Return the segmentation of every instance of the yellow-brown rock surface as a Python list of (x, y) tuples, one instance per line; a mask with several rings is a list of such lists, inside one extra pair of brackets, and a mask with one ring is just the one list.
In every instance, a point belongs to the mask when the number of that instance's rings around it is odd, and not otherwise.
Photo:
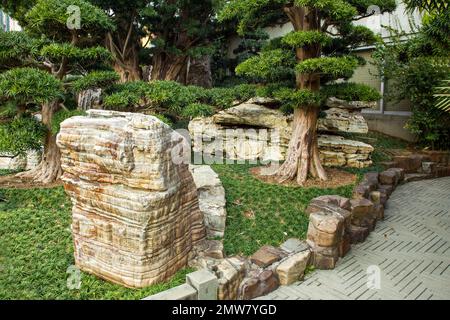
[(183, 137), (155, 117), (138, 114), (96, 110), (89, 110), (87, 116), (73, 117), (63, 122), (57, 141), (61, 150), (64, 186), (73, 203), (72, 231), (75, 249), (75, 264), (81, 269), (113, 282), (130, 287), (143, 287), (165, 280), (187, 265), (189, 253), (193, 246), (205, 238), (205, 229), (202, 215), (199, 209), (197, 191), (187, 165), (172, 160), (182, 151), (179, 147)]

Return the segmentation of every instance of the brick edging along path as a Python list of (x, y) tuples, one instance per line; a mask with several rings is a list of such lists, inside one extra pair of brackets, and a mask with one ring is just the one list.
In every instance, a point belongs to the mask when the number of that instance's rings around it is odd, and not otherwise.
[[(307, 276), (305, 280), (288, 286), (284, 286), (259, 299), (450, 299), (450, 177), (444, 178), (414, 182), (403, 185), (396, 189), (387, 204), (384, 221), (380, 222), (364, 243), (354, 245), (350, 253), (338, 263), (334, 270), (319, 270)], [(379, 287), (368, 287), (369, 271), (378, 268), (380, 272)]]
[[(199, 269), (205, 269), (218, 278), (217, 297), (221, 300), (229, 300), (240, 299), (247, 300), (266, 295), (275, 290), (281, 285), (288, 286), (303, 278), (305, 272), (309, 266), (314, 266), (317, 270), (334, 269), (339, 259), (344, 258), (351, 249), (352, 245), (364, 242), (371, 232), (375, 229), (377, 222), (384, 220), (384, 211), (387, 201), (397, 186), (406, 182), (448, 175), (450, 171), (447, 163), (432, 162), (428, 155), (411, 155), (395, 159), (394, 162), (386, 164), (389, 169), (380, 173), (372, 172), (365, 174), (363, 180), (354, 189), (352, 199), (331, 195), (318, 197), (311, 201), (306, 211), (310, 219), (306, 241), (301, 241), (297, 239), (290, 239), (277, 248), (272, 246), (263, 246), (249, 258), (243, 257), (234, 257), (219, 259), (206, 250), (197, 250), (197, 257), (191, 261), (191, 265)], [(364, 277), (360, 275), (356, 282)]]

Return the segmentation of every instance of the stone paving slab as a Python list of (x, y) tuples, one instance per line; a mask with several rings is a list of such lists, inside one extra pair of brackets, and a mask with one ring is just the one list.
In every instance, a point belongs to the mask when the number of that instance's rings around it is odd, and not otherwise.
[[(406, 299), (411, 300), (450, 299), (450, 177), (413, 182), (398, 187), (388, 202), (385, 213), (385, 220), (380, 222), (364, 243), (352, 246), (351, 252), (344, 258), (340, 260), (334, 270), (318, 270), (307, 276), (305, 280), (279, 289), (259, 299), (301, 300), (316, 299)], [(368, 266), (379, 266), (381, 273), (380, 289), (368, 289)]]

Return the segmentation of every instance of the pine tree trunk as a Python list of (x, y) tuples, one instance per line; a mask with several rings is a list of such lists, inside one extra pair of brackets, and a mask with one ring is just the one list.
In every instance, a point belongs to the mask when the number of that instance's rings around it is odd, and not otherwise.
[(316, 107), (304, 107), (302, 108), (297, 108), (294, 113), (293, 132), (289, 145), (285, 162), (280, 167), (276, 174), (279, 182), (284, 182), (296, 179), (298, 185), (303, 185), (307, 179), (309, 174), (314, 177), (326, 180), (326, 174), (320, 162), (317, 138), (317, 120), (318, 112)]
[(142, 71), (139, 65), (139, 59), (137, 53), (133, 49), (129, 55), (129, 56), (125, 57), (125, 60), (121, 61), (117, 58), (113, 63), (113, 67), (115, 71), (119, 74), (120, 78), (120, 82), (125, 83), (123, 82), (138, 81), (142, 79)]
[[(294, 112), (293, 132), (287, 152), (286, 159), (275, 174), (276, 179), (281, 183), (288, 181), (296, 180), (299, 185), (303, 185), (310, 175), (315, 178), (323, 180), (327, 180), (327, 175), (320, 161), (317, 137), (317, 121), (319, 109), (315, 106), (298, 106)], [(304, 7), (291, 6), (284, 8), (296, 31), (304, 31), (317, 30), (321, 24), (317, 12), (311, 11)], [(318, 75), (297, 75), (297, 89), (307, 89), (312, 91), (316, 91), (320, 90), (320, 79)], [(320, 47), (316, 46), (312, 46), (308, 48), (299, 48), (296, 53), (298, 63), (306, 59), (320, 56)]]
[(164, 53), (159, 53), (154, 56), (153, 59), (151, 76), (151, 80), (163, 80), (184, 82), (185, 76), (182, 72), (186, 70), (187, 58), (184, 56), (171, 56)]
[(56, 143), (56, 135), (52, 134), (51, 127), (51, 121), (54, 114), (59, 106), (58, 102), (52, 102), (43, 105), (42, 110), (42, 122), (47, 128), (47, 132), (45, 140), (43, 158), (40, 164), (36, 168), (26, 172), (18, 174), (17, 176), (22, 179), (30, 180), (37, 183), (44, 184), (49, 184), (58, 180), (62, 174), (60, 158), (60, 151)]
[(207, 55), (194, 59), (191, 59), (187, 74), (187, 78), (186, 83), (189, 85), (193, 85), (202, 87), (207, 88), (211, 88), (213, 80), (212, 81), (211, 61), (211, 57)]

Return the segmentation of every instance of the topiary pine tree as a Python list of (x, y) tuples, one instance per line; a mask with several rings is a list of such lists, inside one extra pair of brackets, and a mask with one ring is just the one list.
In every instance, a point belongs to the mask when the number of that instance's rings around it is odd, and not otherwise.
[[(91, 70), (107, 68), (106, 64), (113, 58), (108, 50), (95, 44), (104, 39), (106, 32), (113, 30), (114, 26), (104, 11), (83, 0), (37, 0), (32, 8), (20, 19), (25, 32), (0, 32), (0, 65), (8, 70), (0, 75), (0, 106), (13, 106), (6, 123), (2, 124), (4, 132), (12, 132), (6, 128), (12, 124), (17, 125), (17, 119), (21, 118), (35, 121), (35, 117), (25, 117), (28, 113), (39, 107), (45, 132), (43, 139), (44, 150), (42, 163), (35, 169), (19, 174), (20, 178), (33, 180), (38, 183), (51, 183), (61, 176), (60, 153), (56, 143), (56, 133), (52, 130), (54, 114), (65, 108), (65, 101), (73, 100), (73, 87), (78, 90), (101, 86), (117, 80), (117, 75), (110, 71), (90, 73)], [(69, 6), (77, 6), (80, 10), (80, 28), (68, 28), (67, 22), (71, 16)], [(27, 145), (26, 143), (4, 143), (0, 144), (5, 149), (12, 148), (16, 152), (23, 152)], [(86, 77), (73, 81), (72, 77), (77, 75)], [(29, 131), (25, 139), (35, 143), (35, 138), (30, 140)], [(35, 144), (30, 143), (28, 147), (33, 148)], [(15, 135), (16, 139), (21, 139), (20, 135)], [(0, 140), (8, 140), (4, 135)]]
[(281, 88), (273, 94), (293, 108), (294, 116), (293, 131), (287, 153), (286, 160), (275, 174), (278, 181), (283, 182), (296, 179), (298, 184), (304, 184), (309, 175), (323, 180), (327, 180), (327, 175), (320, 162), (316, 130), (319, 110), (324, 98), (321, 87), (326, 82), (349, 78), (362, 61), (351, 54), (351, 49), (357, 45), (374, 43), (377, 39), (368, 28), (353, 25), (352, 21), (367, 17), (375, 12), (368, 12), (369, 5), (377, 5), (382, 12), (395, 10), (395, 0), (293, 0), (235, 0), (229, 2), (220, 13), (219, 20), (224, 20), (237, 18), (239, 22), (238, 30), (241, 34), (260, 21), (267, 21), (263, 17), (278, 12), (284, 12), (293, 26), (294, 31), (286, 35), (271, 48), (262, 52), (259, 56), (251, 58), (237, 67), (237, 73), (266, 80), (270, 82), (292, 79), (292, 87)]

